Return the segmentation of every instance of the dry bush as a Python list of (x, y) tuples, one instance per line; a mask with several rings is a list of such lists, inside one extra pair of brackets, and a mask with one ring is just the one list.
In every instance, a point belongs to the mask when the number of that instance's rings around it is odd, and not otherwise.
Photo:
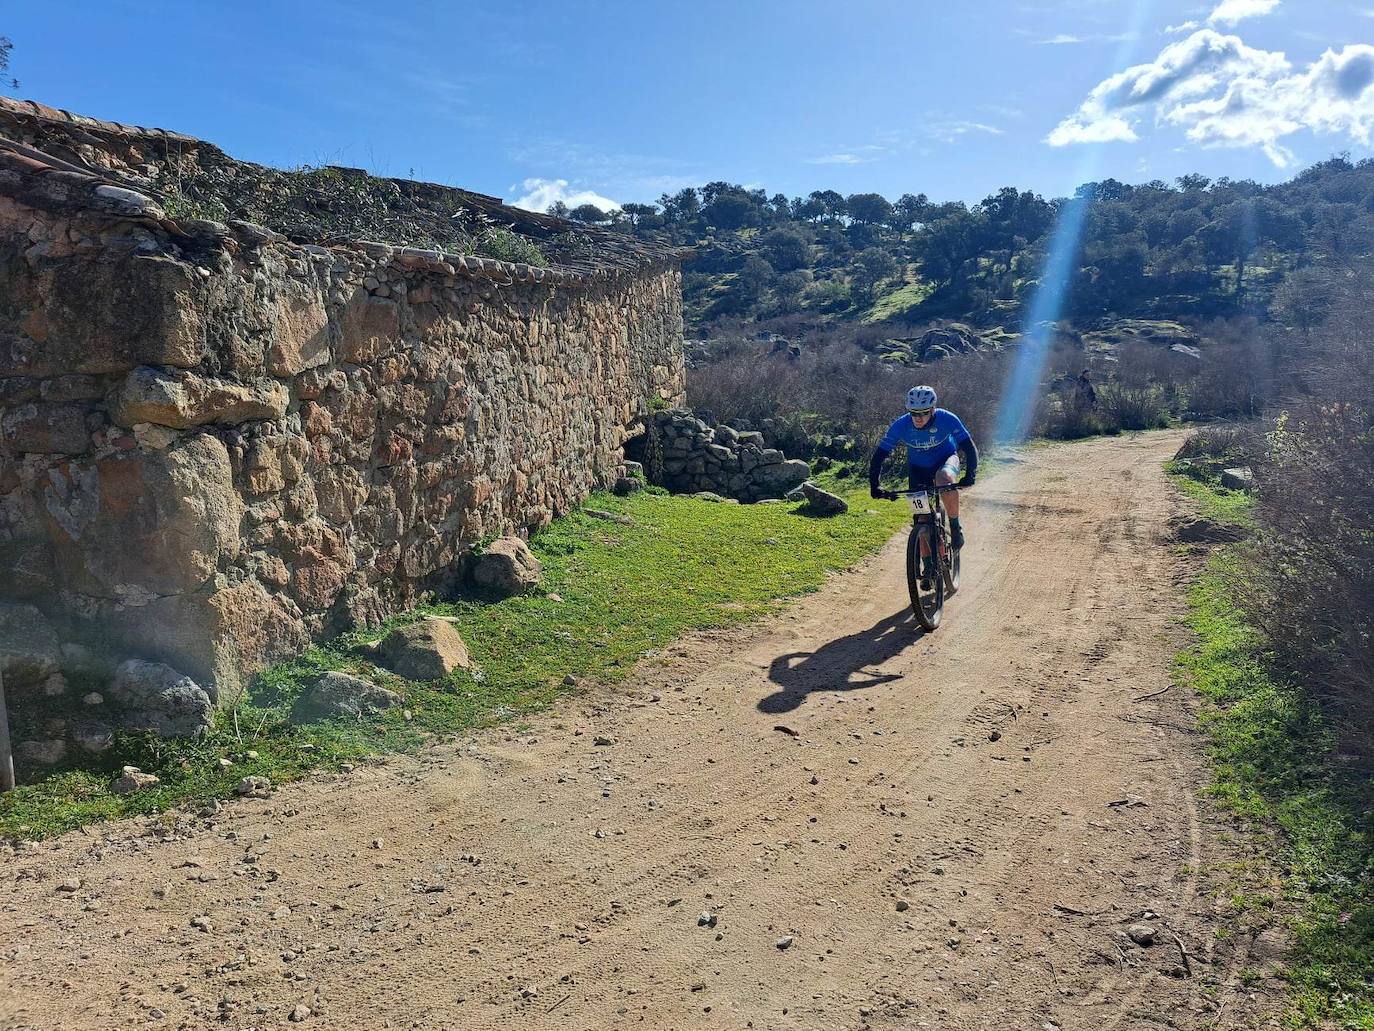
[(1097, 390), (1098, 408), (1104, 429), (1110, 432), (1125, 430), (1144, 430), (1167, 426), (1171, 418), (1164, 387), (1157, 385), (1132, 388), (1119, 383), (1108, 383)]
[(1271, 332), (1264, 331), (1252, 320), (1231, 320), (1212, 324), (1207, 331), (1211, 342), (1205, 350), (1201, 366), (1188, 388), (1187, 417), (1198, 418), (1250, 419), (1261, 415), (1273, 394), (1275, 343)]
[(1288, 397), (1262, 456), (1253, 465), (1256, 481), (1254, 513), (1260, 528), (1253, 555), (1239, 584), (1250, 619), (1264, 630), (1274, 654), (1286, 669), (1293, 671), (1335, 716), (1349, 746), (1374, 752), (1374, 535), (1374, 363), (1364, 332), (1374, 314), (1374, 295), (1352, 289), (1343, 295), (1337, 317), (1310, 339), (1311, 351), (1293, 353), (1311, 394)]
[(760, 354), (757, 347), (728, 348), (727, 357), (688, 370), (688, 403), (723, 421), (742, 419), (756, 426), (768, 423), (772, 441), (791, 456), (810, 457), (829, 439), (843, 434), (853, 441), (846, 453), (855, 463), (864, 462), (892, 421), (903, 412), (906, 391), (922, 382), (939, 391), (942, 406), (960, 415), (977, 441), (989, 439), (1006, 369), (1001, 357), (958, 356), (917, 369), (877, 361), (851, 340), (820, 347), (805, 347), (800, 357), (791, 359), (786, 353)]

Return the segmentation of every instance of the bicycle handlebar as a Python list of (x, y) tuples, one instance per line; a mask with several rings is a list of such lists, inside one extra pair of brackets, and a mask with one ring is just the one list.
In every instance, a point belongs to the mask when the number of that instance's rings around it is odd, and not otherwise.
[(897, 500), (923, 494), (940, 494), (968, 488), (956, 484), (936, 485), (929, 488), (896, 492), (883, 492), (887, 500)]

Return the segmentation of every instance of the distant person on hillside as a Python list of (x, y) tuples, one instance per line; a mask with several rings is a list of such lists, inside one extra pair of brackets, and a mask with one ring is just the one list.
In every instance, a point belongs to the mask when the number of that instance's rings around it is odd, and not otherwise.
[[(893, 497), (881, 489), (880, 479), (883, 463), (899, 443), (906, 446), (910, 490), (922, 490), (937, 485), (957, 484), (961, 488), (973, 487), (979, 455), (971, 436), (960, 419), (949, 411), (936, 407), (938, 393), (930, 386), (918, 386), (909, 391), (906, 400), (907, 413), (894, 421), (876, 448), (870, 463), (870, 493), (875, 498)], [(953, 548), (960, 549), (966, 544), (959, 516), (959, 493), (955, 490), (943, 496), (944, 507), (949, 514)], [(966, 454), (967, 467), (961, 480), (960, 449)]]
[(1075, 382), (1075, 404), (1078, 409), (1085, 410), (1095, 408), (1097, 404), (1097, 397), (1095, 388), (1090, 378), (1090, 370), (1085, 368), (1081, 372)]

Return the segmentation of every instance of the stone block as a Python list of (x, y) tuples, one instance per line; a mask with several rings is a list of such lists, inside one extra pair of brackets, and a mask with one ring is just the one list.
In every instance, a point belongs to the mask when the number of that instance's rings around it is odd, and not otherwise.
[(112, 401), (111, 414), (116, 423), (125, 427), (146, 423), (177, 429), (186, 429), (209, 424), (235, 425), (253, 420), (276, 420), (285, 416), (290, 398), (283, 384), (265, 380), (247, 385), (183, 370), (164, 370), (142, 365), (126, 377)]
[(328, 363), (330, 359), (329, 318), (322, 296), (317, 290), (288, 279), (275, 307), (271, 343), (268, 347), (265, 360), (267, 371), (274, 376), (291, 377)]
[(234, 489), (227, 450), (217, 438), (197, 433), (183, 438), (163, 451), (117, 453), (93, 463), (73, 463), (49, 475), (42, 501), (54, 557), (67, 589), (130, 603), (196, 589), (215, 572), (221, 560), (238, 554), (241, 501)]
[(8, 411), (0, 422), (0, 443), (17, 453), (31, 453), (77, 455), (85, 453), (91, 446), (91, 435), (86, 424), (88, 409), (84, 404), (25, 404)]
[(61, 661), (60, 643), (55, 630), (39, 610), (31, 605), (0, 600), (0, 674), (10, 685), (42, 682), (60, 669)]

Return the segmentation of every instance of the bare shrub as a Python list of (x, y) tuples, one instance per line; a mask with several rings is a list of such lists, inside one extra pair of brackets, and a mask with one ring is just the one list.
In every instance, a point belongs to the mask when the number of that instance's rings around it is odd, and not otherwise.
[(1254, 418), (1262, 414), (1273, 393), (1275, 349), (1272, 333), (1264, 331), (1252, 320), (1231, 320), (1214, 324), (1207, 329), (1211, 344), (1205, 349), (1200, 369), (1188, 389), (1187, 416), (1194, 418), (1216, 418), (1239, 419)]
[(1109, 383), (1100, 388), (1097, 393), (1100, 418), (1105, 429), (1112, 430), (1143, 430), (1163, 427), (1169, 425), (1170, 415), (1163, 386), (1155, 385), (1133, 388), (1117, 383)]
[(1374, 312), (1374, 295), (1351, 286), (1339, 300), (1333, 320), (1311, 337), (1311, 351), (1293, 353), (1309, 395), (1289, 397), (1261, 456), (1253, 464), (1256, 483), (1255, 515), (1260, 528), (1253, 555), (1238, 584), (1249, 618), (1266, 633), (1271, 652), (1334, 714), (1348, 746), (1374, 752), (1374, 529), (1374, 363), (1363, 332)]

